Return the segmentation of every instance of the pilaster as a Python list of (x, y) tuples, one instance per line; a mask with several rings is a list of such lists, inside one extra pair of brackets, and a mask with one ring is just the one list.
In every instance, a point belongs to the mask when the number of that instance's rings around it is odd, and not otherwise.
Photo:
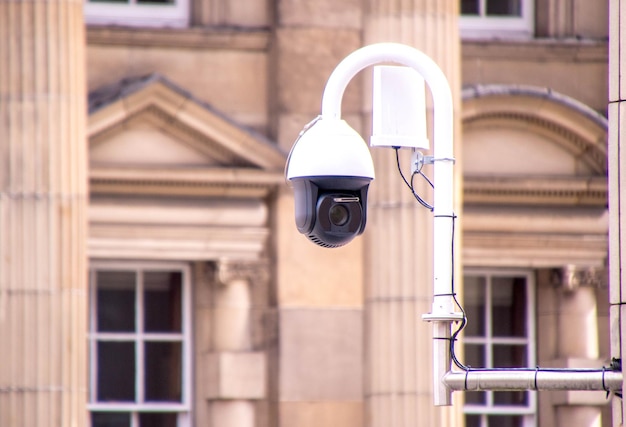
[[(626, 134), (626, 120), (624, 116), (626, 111), (626, 74), (622, 71), (626, 63), (626, 45), (625, 41), (626, 29), (622, 23), (626, 18), (626, 8), (621, 0), (609, 0), (609, 100), (608, 107), (609, 129), (608, 145), (609, 195), (609, 289), (611, 336), (611, 357), (621, 359), (626, 350), (626, 341), (623, 336), (626, 326), (626, 282), (625, 277), (626, 251), (623, 250), (626, 237), (624, 230), (626, 230), (626, 208), (623, 188), (624, 182), (623, 176), (626, 170), (626, 153), (624, 149)], [(623, 399), (613, 399), (612, 408), (612, 421), (615, 426), (624, 425), (624, 412)]]
[[(433, 259), (432, 213), (418, 204), (404, 184), (397, 169), (394, 149), (372, 149), (377, 177), (370, 188), (369, 211), (365, 258), (366, 272), (366, 388), (368, 425), (372, 427), (426, 425), (455, 425), (455, 411), (433, 407), (432, 391), (432, 354), (431, 325), (421, 322), (421, 314), (429, 312), (432, 299)], [(452, 90), (455, 109), (455, 185), (456, 213), (460, 214), (460, 123), (459, 105), (460, 89), (460, 45), (457, 25), (458, 1), (427, 0), (418, 2), (400, 2), (392, 0), (367, 0), (363, 44), (389, 41), (407, 44), (417, 48), (431, 57), (441, 68), (448, 79)], [(368, 121), (371, 87), (368, 81), (364, 86), (365, 108), (364, 121)], [(417, 192), (425, 199), (432, 202), (432, 194), (428, 185), (420, 181)], [(407, 174), (409, 166), (409, 152), (401, 153), (401, 164)], [(432, 126), (433, 110), (429, 103), (427, 121)], [(461, 402), (455, 400), (456, 415), (460, 414)], [(457, 234), (456, 248), (460, 248), (461, 244)], [(457, 261), (457, 278), (461, 268)], [(429, 138), (432, 144), (433, 139), (430, 131)]]
[(213, 279), (208, 282), (212, 301), (209, 310), (211, 327), (209, 351), (201, 354), (204, 385), (204, 398), (208, 400), (210, 408), (210, 417), (216, 425), (238, 427), (257, 427), (265, 425), (261, 412), (264, 400), (267, 396), (267, 357), (264, 339), (258, 336), (260, 328), (264, 328), (262, 317), (265, 311), (266, 286), (269, 279), (268, 266), (262, 262), (220, 260), (216, 265)]
[[(539, 270), (537, 278), (538, 294), (537, 302), (538, 342), (538, 366), (577, 369), (600, 368), (607, 365), (606, 356), (600, 353), (600, 342), (601, 326), (598, 321), (600, 311), (598, 298), (600, 288), (606, 285), (606, 270), (601, 267), (569, 264), (559, 268)], [(538, 399), (539, 424), (559, 426), (594, 426), (602, 424), (602, 408), (607, 402), (605, 394), (591, 391), (555, 391), (551, 392), (539, 392)]]
[(0, 2), (0, 124), (0, 282), (0, 341), (3, 349), (0, 353), (0, 425), (31, 426), (87, 426), (87, 359), (86, 355), (87, 307), (86, 209), (87, 201), (85, 54), (82, 2), (74, 0), (45, 1), (44, 0)]

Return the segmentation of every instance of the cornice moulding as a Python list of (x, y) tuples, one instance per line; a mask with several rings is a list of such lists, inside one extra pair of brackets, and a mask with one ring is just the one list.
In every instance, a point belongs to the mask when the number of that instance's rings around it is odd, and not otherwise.
[(127, 194), (144, 194), (148, 195), (165, 194), (208, 196), (243, 197), (264, 197), (279, 185), (285, 183), (283, 173), (251, 169), (231, 168), (199, 169), (138, 169), (104, 168), (95, 167), (90, 169), (90, 189), (92, 193)]
[(202, 28), (174, 29), (170, 28), (156, 29), (105, 26), (87, 26), (87, 45), (120, 46), (189, 48), (265, 51), (269, 48), (270, 31), (264, 28), (246, 29), (225, 28), (221, 29), (211, 28), (212, 29)]
[(463, 182), (464, 200), (466, 204), (478, 203), (485, 204), (513, 204), (518, 205), (523, 204), (544, 205), (548, 206), (561, 205), (606, 207), (608, 202), (608, 193), (606, 177), (592, 177), (570, 178), (546, 177), (511, 178), (501, 177), (465, 177)]
[(463, 59), (470, 59), (475, 58), (514, 61), (542, 61), (559, 62), (563, 61), (572, 62), (601, 62), (606, 63), (608, 59), (608, 40), (576, 40), (570, 39), (566, 40), (554, 39), (533, 39), (531, 40), (462, 40), (462, 53)]
[[(504, 248), (500, 247), (494, 248), (489, 246), (489, 242), (476, 242), (472, 240), (470, 244), (463, 248), (463, 264), (468, 267), (504, 267), (509, 268), (513, 267), (526, 268), (550, 268), (568, 262), (592, 264), (600, 266), (606, 261), (606, 247), (600, 248), (588, 248), (573, 239), (570, 243), (569, 248), (557, 248), (546, 245), (542, 247), (538, 246), (520, 249), (511, 245)], [(499, 239), (504, 238), (499, 235)]]

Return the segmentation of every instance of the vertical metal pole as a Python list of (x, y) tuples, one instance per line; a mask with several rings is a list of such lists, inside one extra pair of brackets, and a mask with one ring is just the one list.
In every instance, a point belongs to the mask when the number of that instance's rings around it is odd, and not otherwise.
[(341, 115), (341, 100), (348, 83), (359, 71), (369, 66), (384, 62), (393, 62), (412, 67), (421, 74), (431, 90), (434, 104), (434, 139), (433, 143), (435, 160), (434, 171), (434, 272), (432, 312), (423, 318), (433, 322), (433, 362), (434, 366), (433, 381), (434, 405), (441, 406), (451, 404), (451, 392), (442, 380), (443, 376), (449, 369), (450, 360), (449, 347), (451, 323), (459, 318), (453, 313), (452, 282), (452, 260), (453, 188), (453, 107), (451, 89), (443, 72), (432, 59), (417, 49), (397, 43), (380, 43), (363, 47), (355, 51), (339, 63), (329, 78), (324, 91), (322, 101), (322, 118), (340, 119)]

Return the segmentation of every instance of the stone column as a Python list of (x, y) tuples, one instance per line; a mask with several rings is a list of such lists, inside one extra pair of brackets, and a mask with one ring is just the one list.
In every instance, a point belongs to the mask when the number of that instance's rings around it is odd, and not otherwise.
[[(621, 7), (622, 2), (618, 0), (609, 0), (609, 92), (608, 115), (609, 122), (608, 155), (610, 215), (609, 230), (609, 286), (611, 338), (611, 357), (621, 359), (626, 350), (626, 341), (623, 336), (626, 325), (626, 252), (622, 249), (626, 247), (626, 237), (623, 232), (626, 228), (626, 188), (622, 188), (626, 162), (626, 136), (625, 129), (626, 122), (624, 118), (626, 111), (626, 74), (620, 71), (622, 65), (626, 64), (626, 58), (622, 52), (626, 53), (626, 46), (621, 46), (626, 30), (622, 22), (626, 22), (626, 8)], [(613, 399), (613, 425), (618, 426), (624, 424), (624, 399)], [(625, 197), (621, 197), (624, 191)]]
[(267, 266), (255, 263), (220, 261), (217, 266), (212, 312), (211, 351), (206, 358), (208, 397), (211, 403), (211, 417), (213, 424), (226, 427), (253, 427), (263, 425), (258, 418), (256, 401), (266, 397), (266, 363), (265, 354), (254, 345), (254, 318), (255, 310), (253, 300), (252, 286), (257, 285), (265, 290), (263, 285), (268, 281)]
[(592, 360), (598, 359), (599, 355), (597, 313), (597, 305), (595, 287), (599, 280), (595, 279), (594, 269), (588, 268), (577, 268), (573, 266), (569, 266), (562, 269), (560, 287), (562, 291), (559, 299), (558, 318), (557, 351), (560, 358), (576, 358)]
[[(368, 426), (452, 425), (451, 412), (433, 407), (432, 384), (432, 354), (431, 326), (421, 321), (421, 314), (431, 312), (433, 271), (432, 213), (419, 205), (401, 179), (397, 169), (394, 149), (372, 149), (377, 177), (372, 185), (369, 205), (368, 230), (366, 234), (366, 372), (368, 377), (366, 386)], [(393, 0), (367, 0), (363, 44), (392, 41), (407, 44), (419, 49), (428, 55), (442, 68), (450, 83), (455, 103), (455, 152), (457, 177), (460, 177), (459, 111), (460, 83), (460, 45), (457, 26), (458, 2), (451, 0), (426, 0), (418, 2), (409, 2)], [(423, 180), (417, 178), (419, 195), (432, 202), (432, 193)], [(410, 174), (408, 151), (400, 158), (406, 174)], [(457, 184), (456, 211), (460, 215), (460, 188)], [(371, 99), (371, 86), (368, 82), (364, 89), (365, 99)], [(432, 127), (432, 112), (429, 106), (428, 122)], [(372, 116), (367, 110), (364, 122)], [(432, 178), (432, 170), (424, 172)], [(462, 247), (457, 239), (457, 248)]]
[(60, 0), (56, 1), (33, 0), (29, 1), (0, 1), (0, 174), (0, 370), (0, 426), (86, 426), (87, 360), (86, 356), (87, 306), (86, 210), (87, 200), (85, 42), (81, 0)]
[[(567, 266), (561, 269), (558, 297), (556, 343), (557, 360), (555, 365), (573, 368), (600, 368), (604, 363), (599, 357), (598, 322), (598, 313), (595, 287), (601, 282), (602, 271), (591, 268)], [(601, 407), (605, 402), (605, 396), (596, 392), (560, 392), (552, 397), (555, 404), (556, 425), (563, 427), (598, 427), (602, 425)]]

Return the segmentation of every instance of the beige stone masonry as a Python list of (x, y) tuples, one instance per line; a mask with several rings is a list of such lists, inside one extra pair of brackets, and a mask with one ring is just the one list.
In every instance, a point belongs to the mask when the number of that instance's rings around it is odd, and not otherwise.
[(210, 338), (210, 352), (203, 354), (203, 374), (201, 388), (205, 390), (203, 397), (208, 400), (211, 417), (217, 425), (244, 427), (253, 427), (261, 425), (260, 406), (254, 402), (267, 397), (267, 361), (264, 347), (259, 350), (256, 323), (259, 319), (255, 315), (260, 311), (264, 312), (266, 308), (267, 283), (269, 279), (268, 265), (263, 262), (251, 262), (228, 259), (221, 259), (216, 265), (212, 282), (212, 303), (210, 307), (210, 320), (212, 327)]
[(87, 229), (86, 114), (84, 29), (81, 2), (71, 0), (0, 2), (0, 123), (0, 289), (0, 426), (38, 426), (71, 427), (87, 425), (87, 268), (86, 247)]
[(338, 2), (334, 0), (320, 0), (313, 2), (304, 2), (297, 0), (283, 0), (278, 3), (279, 13), (283, 24), (287, 26), (307, 26), (332, 29), (336, 28), (360, 30), (362, 24), (363, 12), (363, 5), (361, 1), (357, 0), (345, 0)]
[(283, 402), (280, 420), (280, 426), (299, 427), (308, 427), (329, 426), (336, 425), (344, 427), (363, 427), (365, 424), (363, 403), (359, 401), (314, 401), (310, 402)]
[[(418, 204), (399, 176), (394, 150), (389, 149), (372, 149), (377, 177), (370, 187), (368, 228), (365, 233), (366, 323), (365, 337), (366, 343), (366, 411), (369, 427), (430, 425), (450, 425), (454, 411), (433, 406), (432, 385), (432, 326), (421, 321), (421, 315), (431, 311), (433, 274), (433, 258), (432, 213)], [(460, 121), (460, 45), (457, 23), (459, 1), (428, 0), (417, 2), (399, 2), (391, 0), (374, 0), (368, 2), (368, 8), (364, 18), (364, 44), (380, 42), (399, 42), (415, 47), (431, 57), (446, 75), (452, 91), (455, 114), (454, 150), (455, 164), (455, 213), (460, 215), (458, 231), (462, 222), (460, 191), (461, 164)], [(417, 179), (416, 190), (425, 200), (433, 201), (429, 185)], [(363, 84), (365, 105), (371, 104), (371, 84)], [(409, 166), (409, 154), (407, 149), (399, 158), (404, 168)], [(428, 103), (427, 122), (432, 127), (432, 106)], [(456, 415), (461, 413), (460, 401), (455, 401)], [(371, 113), (366, 106), (364, 113), (368, 119)], [(457, 258), (455, 265), (460, 273), (460, 263)], [(431, 146), (436, 143), (430, 134)]]
[(207, 391), (206, 399), (261, 399), (266, 397), (266, 363), (265, 354), (261, 352), (221, 352), (208, 354), (205, 360)]
[(192, 130), (195, 136), (205, 138), (206, 151), (212, 152), (227, 149), (231, 154), (229, 158), (236, 157), (258, 167), (270, 170), (283, 171), (285, 155), (259, 135), (255, 135), (228, 121), (219, 113), (188, 94), (177, 90), (166, 80), (158, 76), (153, 76), (137, 82), (138, 89), (128, 95), (112, 101), (102, 108), (91, 113), (89, 121), (89, 129), (90, 145), (95, 146), (103, 143), (114, 134), (123, 130), (122, 124), (127, 119), (152, 109), (164, 114), (162, 122), (174, 121), (175, 125)]
[(566, 40), (549, 38), (514, 41), (476, 41), (464, 40), (462, 52), (463, 85), (496, 83), (518, 85), (522, 84), (548, 88), (573, 97), (600, 112), (606, 112), (607, 80), (595, 76), (607, 76), (607, 44), (605, 39), (570, 39)]
[(192, 3), (192, 19), (194, 23), (203, 26), (253, 28), (265, 27), (270, 24), (272, 15), (271, 4), (270, 0), (199, 0)]
[[(290, 112), (309, 113), (307, 122), (301, 123), (302, 127), (320, 113), (321, 99), (325, 84), (332, 71), (343, 58), (360, 46), (360, 33), (353, 29), (327, 29), (312, 27), (286, 27), (278, 30), (276, 36), (277, 49), (281, 51), (276, 65), (277, 72), (280, 77), (277, 101), (283, 110)], [(348, 86), (343, 98), (344, 113), (359, 111), (361, 100), (357, 78), (354, 83)], [(290, 136), (285, 143), (289, 148), (298, 133)]]
[(175, 29), (169, 28), (165, 29), (118, 27), (118, 28), (90, 26), (87, 30), (87, 41), (88, 45), (148, 47), (161, 47), (215, 49), (246, 50), (255, 51), (268, 49), (269, 39), (269, 31), (258, 29), (242, 32), (229, 28), (218, 28), (196, 27), (184, 29)]
[[(219, 112), (159, 75), (131, 78), (100, 89), (90, 96), (92, 112), (89, 126), (90, 146), (90, 181), (91, 187), (89, 255), (96, 258), (207, 260), (232, 257), (240, 259), (259, 259), (265, 251), (269, 233), (267, 205), (264, 200), (284, 181), (283, 172), (285, 154), (264, 137), (227, 119)], [(177, 194), (176, 200), (162, 198)]]
[[(232, 120), (265, 133), (267, 129), (268, 111), (268, 101), (267, 74), (269, 66), (266, 49), (226, 49), (204, 46), (200, 43), (194, 48), (153, 45), (149, 46), (89, 44), (87, 62), (89, 92), (131, 77), (144, 76), (156, 72), (189, 91), (193, 91), (194, 97), (210, 104)], [(174, 33), (170, 40), (177, 39)]]
[(356, 309), (330, 307), (328, 308), (285, 308), (281, 310), (279, 322), (281, 334), (281, 343), (279, 359), (281, 374), (279, 378), (282, 398), (290, 402), (353, 402), (362, 400), (363, 384), (362, 340), (363, 340), (362, 310)]

